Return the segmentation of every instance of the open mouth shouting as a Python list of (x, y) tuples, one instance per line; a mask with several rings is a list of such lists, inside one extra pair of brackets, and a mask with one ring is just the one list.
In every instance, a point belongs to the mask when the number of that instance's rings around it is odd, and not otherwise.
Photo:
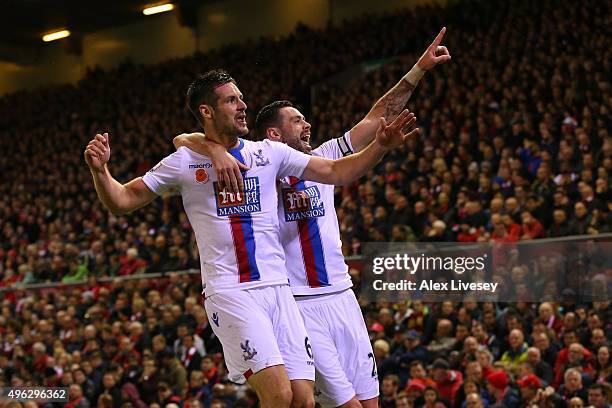
[(236, 122), (239, 126), (244, 127), (247, 125), (246, 115), (245, 113), (241, 113), (236, 116)]
[(302, 145), (304, 149), (304, 151), (310, 152), (312, 149), (310, 143), (309, 144), (311, 134), (309, 130), (304, 132), (300, 135), (300, 140)]

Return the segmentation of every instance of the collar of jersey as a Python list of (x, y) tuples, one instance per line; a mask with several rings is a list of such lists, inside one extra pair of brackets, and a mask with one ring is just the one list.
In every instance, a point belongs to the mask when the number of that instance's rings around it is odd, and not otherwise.
[(239, 139), (239, 144), (238, 146), (234, 148), (228, 149), (228, 152), (233, 155), (237, 154), (244, 146), (244, 139), (240, 138)]
[[(240, 163), (245, 164), (245, 160), (240, 151), (244, 146), (244, 141), (241, 137), (239, 140), (239, 144), (236, 148), (228, 149), (228, 151), (234, 158), (240, 162)], [(241, 173), (246, 173), (246, 171), (242, 170), (241, 169)]]

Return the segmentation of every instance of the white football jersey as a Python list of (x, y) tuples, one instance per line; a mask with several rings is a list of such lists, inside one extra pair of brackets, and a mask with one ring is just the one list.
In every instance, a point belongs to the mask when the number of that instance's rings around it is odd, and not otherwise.
[[(286, 262), (290, 285), (294, 295), (313, 295), (338, 292), (353, 286), (343, 254), (337, 217), (334, 204), (334, 192), (335, 186), (302, 180), (296, 177), (285, 177), (280, 181), (278, 213), (281, 231), (281, 242), (285, 252)], [(353, 153), (349, 132), (342, 137), (328, 141), (312, 151), (312, 155), (334, 160)]]
[(203, 288), (206, 296), (230, 290), (242, 290), (278, 284), (287, 284), (284, 252), (279, 239), (276, 179), (291, 176), (301, 176), (311, 157), (280, 143), (268, 141), (254, 142), (240, 139), (238, 148), (228, 150), (237, 159), (248, 166), (249, 170), (243, 173), (245, 189), (243, 193), (234, 194), (219, 188), (210, 158), (183, 147), (165, 158), (142, 177), (145, 184), (159, 196), (172, 187), (181, 192), (185, 210), (195, 233), (200, 255)]

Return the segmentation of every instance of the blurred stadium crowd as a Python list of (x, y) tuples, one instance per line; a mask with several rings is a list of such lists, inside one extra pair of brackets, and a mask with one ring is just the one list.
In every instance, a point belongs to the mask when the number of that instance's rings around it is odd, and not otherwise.
[[(220, 347), (201, 305), (199, 275), (170, 274), (168, 278), (101, 284), (99, 278), (200, 268), (191, 228), (177, 197), (167, 197), (126, 217), (113, 217), (99, 204), (81, 153), (87, 140), (102, 129), (111, 135), (113, 175), (123, 181), (142, 174), (172, 149), (171, 136), (197, 128), (183, 107), (184, 89), (197, 73), (223, 66), (237, 79), (251, 113), (272, 99), (290, 99), (301, 105), (318, 143), (340, 135), (366, 114), (373, 102), (406, 73), (441, 25), (449, 26), (445, 42), (454, 59), (426, 75), (409, 103), (422, 128), (422, 138), (391, 154), (361, 182), (337, 190), (337, 208), (346, 256), (359, 254), (362, 241), (417, 241), (502, 242), (609, 232), (612, 228), (609, 179), (612, 169), (612, 31), (611, 2), (592, 0), (579, 2), (514, 0), (508, 2), (462, 1), (445, 9), (430, 6), (381, 16), (368, 16), (319, 31), (300, 26), (286, 39), (262, 39), (152, 66), (126, 64), (112, 71), (91, 70), (79, 84), (19, 93), (0, 98), (0, 285), (5, 288), (18, 283), (88, 281), (88, 286), (4, 291), (0, 319), (0, 382), (1, 386), (29, 384), (70, 386), (70, 407), (135, 407), (154, 406), (255, 407), (257, 398), (249, 388), (228, 383)], [(542, 406), (566, 407), (610, 406), (612, 369), (608, 345), (612, 329), (610, 302), (561, 301), (553, 303), (363, 303), (376, 355), (383, 407)], [(341, 87), (324, 81), (356, 63), (393, 57), (392, 61)]]

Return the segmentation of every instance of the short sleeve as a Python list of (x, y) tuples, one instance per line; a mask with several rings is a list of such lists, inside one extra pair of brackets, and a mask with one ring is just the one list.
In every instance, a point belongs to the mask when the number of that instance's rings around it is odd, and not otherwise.
[(310, 156), (296, 150), (280, 142), (267, 141), (278, 163), (278, 171), (277, 178), (283, 178), (289, 176), (294, 176), (300, 178), (308, 164)]
[(143, 176), (143, 180), (147, 187), (156, 194), (161, 195), (168, 190), (172, 188), (179, 188), (180, 186), (181, 166), (182, 148), (161, 160), (158, 164), (151, 169)]
[(347, 156), (354, 153), (354, 150), (351, 143), (350, 139), (350, 131), (341, 136), (342, 137), (332, 139), (324, 143), (312, 152), (313, 156), (321, 157), (329, 159), (334, 160)]

